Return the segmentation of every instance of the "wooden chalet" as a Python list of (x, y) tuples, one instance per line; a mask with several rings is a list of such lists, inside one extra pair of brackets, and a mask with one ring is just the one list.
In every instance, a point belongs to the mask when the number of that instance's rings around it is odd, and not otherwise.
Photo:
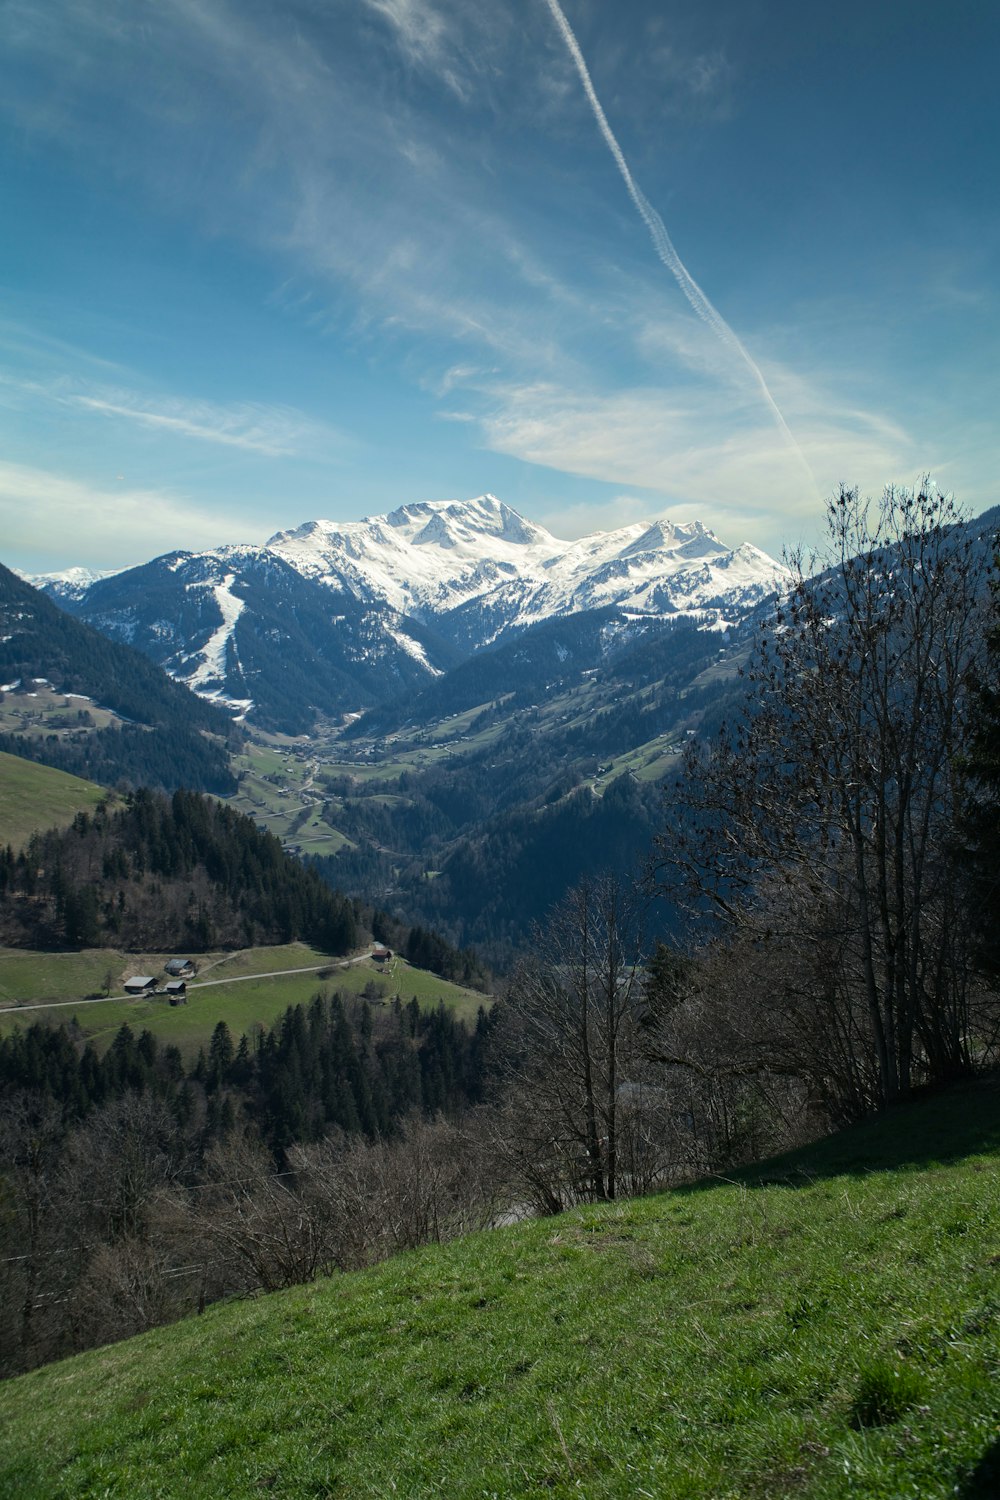
[(126, 980), (123, 987), (126, 993), (130, 995), (138, 995), (155, 993), (157, 980), (152, 976), (139, 976), (132, 977)]

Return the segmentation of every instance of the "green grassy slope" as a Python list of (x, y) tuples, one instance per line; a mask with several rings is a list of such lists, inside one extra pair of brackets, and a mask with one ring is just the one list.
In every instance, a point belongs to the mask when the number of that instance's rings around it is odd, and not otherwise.
[(982, 1497), (998, 1493), (1000, 1466), (1000, 1087), (995, 1080), (920, 1103), (755, 1172), (650, 1199), (591, 1208), (403, 1256), (380, 1268), (251, 1302), (212, 1308), (203, 1317), (30, 1374), (0, 1388), (0, 1493), (26, 1500), (84, 1496), (483, 1497), (773, 1497)]
[(0, 843), (12, 845), (15, 851), (22, 849), (32, 833), (69, 824), (78, 811), (91, 811), (101, 799), (109, 795), (106, 788), (56, 769), (0, 752)]
[[(208, 1041), (217, 1022), (223, 1019), (237, 1038), (257, 1023), (268, 1027), (291, 1005), (307, 1002), (320, 990), (359, 994), (373, 981), (387, 1003), (398, 993), (405, 1002), (415, 995), (422, 1006), (433, 1007), (442, 1002), (460, 1018), (473, 1023), (480, 1006), (491, 1002), (479, 992), (468, 990), (396, 958), (385, 969), (367, 958), (347, 964), (299, 941), (284, 945), (197, 956), (198, 974), (189, 984), (188, 1004), (173, 1008), (162, 994), (151, 998), (128, 998), (119, 993), (125, 976), (145, 973), (164, 979), (163, 966), (171, 954), (125, 954), (109, 948), (57, 953), (0, 948), (0, 1036), (37, 1022), (59, 1025), (75, 1017), (83, 1036), (103, 1048), (124, 1022), (137, 1034), (146, 1029), (192, 1056)], [(110, 999), (98, 998), (108, 972), (114, 977)]]

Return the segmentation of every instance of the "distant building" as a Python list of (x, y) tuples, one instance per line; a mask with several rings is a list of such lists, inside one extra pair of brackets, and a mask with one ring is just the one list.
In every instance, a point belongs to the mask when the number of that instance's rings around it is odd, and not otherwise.
[(156, 979), (152, 976), (135, 976), (126, 980), (123, 987), (126, 993), (132, 995), (146, 994), (155, 992), (156, 986)]
[(183, 980), (170, 980), (165, 986), (165, 992), (169, 999), (170, 1005), (176, 1005), (180, 1003), (186, 1003), (186, 982)]
[(191, 977), (194, 973), (194, 965), (190, 959), (180, 958), (173, 958), (165, 964), (165, 972), (174, 978), (185, 977)]
[(373, 948), (371, 955), (372, 959), (378, 963), (384, 963), (392, 959), (392, 950), (386, 947), (381, 946)]

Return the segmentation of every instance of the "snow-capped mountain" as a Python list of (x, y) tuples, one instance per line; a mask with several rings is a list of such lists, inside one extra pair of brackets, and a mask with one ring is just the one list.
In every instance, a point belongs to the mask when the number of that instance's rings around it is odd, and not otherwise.
[(96, 582), (112, 575), (116, 570), (104, 570), (98, 571), (80, 566), (75, 566), (60, 572), (32, 575), (18, 570), (18, 575), (33, 586), (59, 600), (78, 599)]
[(65, 607), (111, 636), (136, 646), (197, 692), (261, 723), (295, 732), (308, 728), (317, 714), (340, 714), (364, 708), (424, 684), (478, 651), (553, 618), (610, 608), (645, 618), (693, 614), (712, 627), (734, 624), (777, 587), (784, 570), (749, 543), (731, 550), (700, 523), (678, 525), (664, 519), (564, 542), (488, 493), (472, 500), (419, 502), (363, 521), (344, 523), (316, 520), (272, 537), (265, 547), (233, 545), (197, 554), (177, 552), (78, 588), (80, 569), (39, 581)]
[(489, 494), (467, 501), (433, 501), (407, 505), (387, 515), (345, 525), (318, 520), (272, 537), (267, 545), (302, 574), (422, 620), (468, 651), (553, 616), (612, 606), (650, 614), (717, 612), (723, 622), (734, 622), (773, 590), (784, 569), (749, 543), (731, 550), (699, 522), (678, 525), (665, 520), (634, 525), (572, 541), (560, 540)]
[(132, 644), (201, 696), (220, 702), (241, 719), (250, 716), (260, 725), (294, 733), (309, 729), (317, 714), (336, 715), (362, 708), (424, 682), (455, 664), (455, 653), (418, 624), (381, 605), (374, 607), (351, 594), (304, 577), (269, 549), (236, 544), (197, 554), (178, 552), (101, 580), (78, 599), (58, 601), (112, 638)]

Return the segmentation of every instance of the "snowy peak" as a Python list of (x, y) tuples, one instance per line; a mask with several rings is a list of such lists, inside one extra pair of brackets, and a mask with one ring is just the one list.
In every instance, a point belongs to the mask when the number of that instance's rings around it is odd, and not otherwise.
[(467, 501), (424, 501), (405, 505), (390, 513), (340, 525), (322, 519), (276, 535), (266, 545), (304, 575), (350, 590), (358, 599), (385, 604), (396, 611), (428, 621), (488, 591), (499, 579), (539, 573), (548, 557), (565, 546), (540, 527), (531, 523), (490, 494)]
[[(436, 627), (461, 611), (461, 645), (481, 646), (546, 617), (611, 605), (660, 613), (724, 608), (727, 620), (737, 617), (774, 588), (780, 567), (758, 550), (733, 552), (700, 522), (676, 523), (666, 517), (571, 541), (560, 540), (489, 493), (469, 500), (422, 501), (406, 504), (388, 514), (339, 525), (322, 519), (273, 536), (267, 546), (304, 575), (350, 591), (357, 599), (382, 605)], [(480, 636), (468, 636), (473, 605), (482, 608), (485, 626)]]
[(71, 600), (80, 598), (93, 584), (104, 578), (113, 576), (117, 570), (96, 571), (82, 566), (75, 566), (60, 572), (35, 575), (19, 572), (18, 575), (31, 585), (60, 600)]
[(664, 554), (671, 557), (683, 557), (688, 559), (725, 554), (728, 549), (717, 537), (700, 522), (677, 526), (665, 519), (654, 522), (623, 552), (623, 556), (650, 554)]
[(418, 501), (361, 521), (312, 520), (274, 535), (264, 547), (233, 544), (198, 553), (176, 551), (145, 565), (93, 583), (65, 606), (111, 635), (136, 645), (204, 697), (292, 733), (308, 727), (310, 715), (352, 712), (439, 675), (473, 653), (557, 617), (611, 608), (639, 616), (695, 615), (704, 625), (722, 628), (739, 620), (779, 586), (782, 567), (750, 544), (731, 549), (700, 522), (674, 522), (667, 516), (572, 540), (559, 539), (489, 493), (467, 500)]
[(488, 494), (466, 501), (426, 501), (402, 506), (383, 519), (396, 530), (405, 532), (412, 543), (421, 544), (427, 541), (437, 541), (450, 546), (461, 544), (475, 547), (483, 538), (498, 539), (516, 546), (557, 545), (554, 538), (542, 528), (529, 522), (493, 495)]

